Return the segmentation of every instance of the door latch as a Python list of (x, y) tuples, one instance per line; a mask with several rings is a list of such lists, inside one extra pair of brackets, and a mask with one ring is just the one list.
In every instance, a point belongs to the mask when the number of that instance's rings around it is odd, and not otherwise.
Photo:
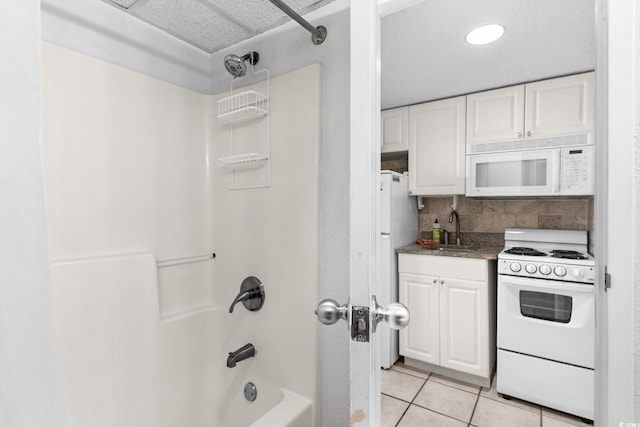
[(327, 325), (331, 325), (336, 323), (341, 319), (347, 321), (351, 335), (351, 340), (359, 342), (370, 342), (370, 333), (375, 333), (377, 324), (384, 320), (391, 329), (401, 329), (407, 326), (409, 322), (409, 311), (405, 306), (399, 303), (392, 303), (384, 307), (378, 306), (375, 296), (372, 296), (372, 302), (373, 314), (369, 307), (362, 306), (340, 305), (334, 300), (330, 299), (326, 299), (320, 302), (315, 312), (320, 322)]

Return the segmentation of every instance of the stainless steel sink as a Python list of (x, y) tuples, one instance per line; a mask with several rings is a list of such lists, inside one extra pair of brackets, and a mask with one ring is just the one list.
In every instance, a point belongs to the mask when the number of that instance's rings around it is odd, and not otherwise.
[(475, 245), (464, 245), (446, 244), (448, 245), (442, 244), (432, 245), (424, 246), (423, 249), (430, 250), (444, 251), (459, 252), (472, 252), (476, 251), (479, 247)]

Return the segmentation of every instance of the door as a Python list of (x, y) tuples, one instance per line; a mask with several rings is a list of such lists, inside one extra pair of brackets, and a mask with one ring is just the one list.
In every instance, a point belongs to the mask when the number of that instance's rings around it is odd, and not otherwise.
[(488, 360), (489, 350), (489, 317), (488, 282), (457, 279), (442, 277), (440, 281), (440, 327), (441, 333), (440, 348), (441, 366), (485, 377), (489, 375), (490, 364)]
[(464, 194), (465, 190), (465, 136), (466, 96), (448, 99), (411, 106), (409, 110), (409, 152), (410, 190), (412, 195), (441, 195)]
[(473, 152), (472, 145), (480, 142), (506, 140), (511, 140), (524, 137), (524, 101), (525, 89), (524, 85), (520, 85), (467, 95), (467, 137), (468, 153)]
[(572, 364), (587, 368), (594, 368), (595, 303), (594, 286), (590, 285), (500, 275), (498, 281), (498, 348)]
[(399, 346), (401, 355), (437, 365), (440, 363), (440, 338), (439, 334), (440, 328), (439, 320), (440, 316), (439, 304), (440, 292), (439, 278), (434, 276), (399, 273), (399, 301), (406, 305), (413, 317), (411, 325), (400, 331)]
[(525, 131), (526, 136), (536, 138), (547, 136), (587, 132), (592, 132), (594, 128), (594, 111), (595, 77), (593, 72), (526, 84)]
[(402, 107), (383, 111), (381, 112), (381, 139), (382, 143), (381, 150), (384, 153), (404, 151), (408, 151), (408, 132), (409, 128), (408, 107)]

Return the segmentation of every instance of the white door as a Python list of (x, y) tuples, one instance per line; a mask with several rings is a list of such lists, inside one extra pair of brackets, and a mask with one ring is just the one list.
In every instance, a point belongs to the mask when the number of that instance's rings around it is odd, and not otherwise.
[(525, 136), (536, 138), (552, 135), (591, 132), (594, 128), (594, 119), (595, 76), (593, 72), (581, 74), (527, 84), (525, 98)]
[(400, 331), (399, 346), (401, 355), (436, 365), (440, 365), (440, 302), (440, 291), (439, 278), (435, 276), (399, 273), (399, 301), (406, 305), (412, 315), (412, 321), (410, 325)]
[(409, 150), (410, 190), (412, 195), (442, 195), (465, 194), (465, 156), (466, 96), (458, 97), (411, 106), (409, 110)]
[(519, 85), (467, 95), (467, 117), (466, 140), (468, 146), (480, 142), (516, 139), (524, 137), (524, 101), (525, 89), (524, 85)]

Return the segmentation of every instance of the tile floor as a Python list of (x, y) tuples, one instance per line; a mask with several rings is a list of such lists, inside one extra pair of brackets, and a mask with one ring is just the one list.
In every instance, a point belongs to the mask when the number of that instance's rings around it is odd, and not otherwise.
[(495, 388), (495, 377), (491, 389), (476, 386), (410, 368), (400, 361), (389, 370), (382, 370), (381, 377), (382, 400), (381, 427), (558, 427), (593, 426), (585, 423), (579, 418), (537, 405), (515, 399), (507, 400), (498, 395)]

